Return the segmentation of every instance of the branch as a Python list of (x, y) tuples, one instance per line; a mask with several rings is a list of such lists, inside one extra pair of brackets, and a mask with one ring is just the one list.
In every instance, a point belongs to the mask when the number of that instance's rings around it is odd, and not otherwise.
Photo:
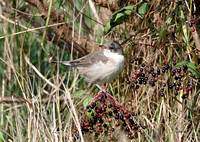
[[(91, 41), (86, 37), (82, 36), (75, 32), (73, 33), (73, 31), (71, 27), (65, 22), (64, 15), (62, 14), (58, 14), (54, 8), (52, 8), (50, 17), (49, 24), (50, 25), (57, 23), (65, 23), (65, 24), (57, 26), (49, 27), (49, 29), (53, 32), (60, 38), (67, 42), (67, 43), (71, 45), (73, 40), (74, 44), (74, 49), (80, 53), (80, 54), (85, 55), (93, 50), (97, 50), (99, 49), (99, 45), (95, 42)], [(45, 20), (48, 14), (49, 5), (47, 1), (45, 0), (26, 0), (28, 3), (36, 7), (37, 7), (38, 11), (44, 16), (41, 17)], [(79, 39), (79, 35), (80, 37), (80, 41), (78, 41)], [(72, 36), (73, 34), (75, 36)]]

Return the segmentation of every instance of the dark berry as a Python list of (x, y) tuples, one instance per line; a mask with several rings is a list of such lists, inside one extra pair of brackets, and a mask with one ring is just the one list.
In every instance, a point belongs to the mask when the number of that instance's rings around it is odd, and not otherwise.
[(161, 93), (161, 97), (164, 97), (165, 94), (163, 93)]
[(176, 87), (175, 90), (178, 91), (179, 91), (179, 87)]
[(141, 66), (144, 67), (145, 67), (145, 64), (143, 62)]
[(176, 70), (171, 71), (175, 74), (176, 72)]
[(89, 112), (91, 112), (91, 109), (86, 110)]
[(184, 69), (187, 70), (188, 68), (188, 66), (187, 65), (183, 65)]
[(179, 86), (182, 84), (179, 82), (176, 84)]
[(145, 77), (145, 74), (143, 73), (142, 72), (141, 77)]
[(107, 124), (103, 124), (103, 127), (106, 128), (107, 128)]
[(135, 113), (133, 111), (131, 115), (134, 116), (135, 116)]
[(157, 73), (160, 72), (160, 69), (157, 69)]
[(168, 71), (169, 66), (167, 63), (165, 66), (166, 71), (167, 69)]
[(152, 81), (149, 83), (153, 86), (151, 87), (155, 86), (155, 85), (154, 81)]
[(190, 82), (189, 81), (188, 86), (192, 86), (192, 83)]
[(135, 61), (138, 61), (138, 58), (136, 56)]
[(127, 81), (127, 84), (130, 84), (130, 81)]
[(136, 84), (139, 82), (136, 80), (133, 82)]
[(177, 14), (174, 12), (173, 11), (172, 16), (175, 16)]
[(131, 84), (131, 87), (134, 87), (134, 84)]
[(178, 70), (177, 68), (177, 72), (180, 73), (181, 71), (180, 67)]
[(178, 80), (180, 78), (177, 76), (175, 76), (175, 80)]
[(148, 79), (148, 77), (145, 77), (144, 80), (147, 81)]
[(143, 80), (143, 84), (146, 84), (148, 82), (144, 81)]
[(116, 114), (115, 119), (119, 119), (119, 115), (117, 115)]
[(176, 62), (173, 62), (174, 67), (176, 64)]
[(177, 77), (180, 79), (183, 77), (180, 75)]
[(172, 70), (172, 66), (169, 66), (169, 69)]
[(177, 96), (178, 95), (178, 91), (175, 91), (175, 95)]
[(171, 3), (171, 1), (168, 1), (168, 5), (172, 4)]
[(152, 73), (152, 76), (155, 77), (157, 75), (154, 73)]
[(162, 73), (165, 73), (165, 69), (162, 69)]
[(150, 71), (153, 72), (154, 70), (154, 68), (151, 68)]
[(122, 115), (120, 115), (120, 119), (123, 120), (124, 116)]
[(91, 107), (89, 105), (85, 107), (88, 109)]
[(165, 87), (166, 87), (166, 83), (163, 83), (162, 86)]
[(174, 87), (171, 85), (170, 84), (169, 89), (172, 89)]
[(123, 123), (124, 128), (126, 126), (128, 125), (125, 123)]
[(112, 104), (110, 104), (109, 103), (108, 108), (112, 108)]
[(127, 126), (125, 130), (128, 132), (130, 131), (130, 130)]
[(139, 89), (139, 85), (136, 85), (136, 89)]
[(108, 116), (112, 116), (112, 112), (110, 110), (108, 114), (110, 115)]
[(114, 107), (113, 112), (116, 113), (118, 112), (116, 107), (115, 109)]
[(140, 68), (140, 72), (143, 72), (143, 68)]
[(134, 60), (129, 61), (132, 63), (134, 63)]
[(178, 5), (181, 5), (182, 3), (183, 2), (179, 0), (178, 3)]
[(181, 98), (184, 99), (186, 98), (185, 95), (182, 95)]
[(136, 46), (135, 45), (134, 41), (133, 43), (131, 43), (132, 46)]
[(194, 25), (191, 23), (189, 23), (189, 27), (192, 27)]
[(173, 88), (175, 85), (176, 87), (176, 83), (172, 83)]

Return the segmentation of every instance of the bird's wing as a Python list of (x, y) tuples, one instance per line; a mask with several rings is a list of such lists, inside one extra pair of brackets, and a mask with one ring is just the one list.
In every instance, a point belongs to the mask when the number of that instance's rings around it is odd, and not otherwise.
[(79, 66), (81, 67), (82, 66), (86, 67), (98, 62), (102, 62), (105, 63), (109, 60), (108, 59), (105, 55), (104, 57), (103, 50), (99, 50), (101, 51), (96, 51), (89, 54), (83, 57), (76, 60), (70, 61), (71, 66), (75, 66), (79, 67)]

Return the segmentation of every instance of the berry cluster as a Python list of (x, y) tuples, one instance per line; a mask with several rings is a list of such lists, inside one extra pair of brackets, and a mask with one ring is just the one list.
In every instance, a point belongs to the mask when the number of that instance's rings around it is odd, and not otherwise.
[[(120, 133), (124, 132), (124, 133), (128, 138), (132, 139), (137, 137), (139, 131), (140, 133), (141, 131), (140, 127), (145, 128), (145, 126), (141, 125), (138, 121), (135, 115), (136, 114), (132, 112), (127, 110), (124, 106), (120, 105), (119, 102), (108, 93), (100, 92), (91, 102), (86, 108), (80, 122), (81, 126), (82, 133), (84, 134), (89, 132), (94, 134), (97, 139), (103, 136), (107, 138), (107, 139), (111, 141), (116, 140), (119, 134)], [(78, 137), (77, 128), (75, 130), (75, 136)]]
[[(174, 62), (171, 63), (167, 61), (166, 57), (163, 55), (165, 59), (166, 64), (163, 66), (159, 67), (159, 65), (157, 66), (152, 67), (150, 66), (154, 58), (154, 56), (149, 63), (146, 65), (142, 59), (137, 57), (131, 60), (130, 63), (137, 68), (135, 69), (131, 75), (131, 76), (127, 82), (127, 84), (130, 84), (130, 87), (134, 89), (134, 90), (138, 90), (142, 86), (155, 87), (157, 82), (159, 87), (161, 83), (160, 96), (164, 97), (167, 91), (171, 94), (174, 94), (176, 97), (179, 93), (183, 99), (187, 98), (190, 91), (192, 91), (192, 81), (191, 83), (192, 73), (188, 70), (188, 66), (185, 64), (181, 65)], [(132, 47), (133, 47), (139, 44), (140, 43), (132, 43)], [(168, 78), (166, 81), (166, 77)], [(162, 48), (163, 47), (159, 48), (162, 49)], [(150, 46), (152, 45), (147, 45)]]

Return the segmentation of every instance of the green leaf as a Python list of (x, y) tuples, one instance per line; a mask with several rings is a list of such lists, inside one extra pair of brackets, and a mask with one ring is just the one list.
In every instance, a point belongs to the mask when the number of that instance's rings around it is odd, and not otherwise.
[(139, 14), (143, 16), (147, 13), (148, 9), (149, 3), (146, 2), (143, 4), (142, 5), (139, 9)]
[(83, 105), (85, 109), (88, 104), (89, 106), (89, 103), (94, 99), (90, 97), (88, 97), (83, 101)]
[(122, 23), (123, 23), (123, 22), (132, 12), (136, 12), (132, 9), (143, 1), (141, 1), (136, 4), (132, 6), (128, 6), (124, 7), (121, 9), (117, 11), (113, 14), (111, 18), (107, 23), (104, 29), (104, 33), (105, 35), (111, 31), (112, 29), (113, 28), (118, 25)]
[(198, 67), (196, 67), (193, 63), (186, 61), (182, 61), (184, 62), (180, 62), (176, 64), (176, 66), (180, 66), (187, 65), (189, 69), (193, 74), (195, 77), (196, 78), (200, 78), (200, 73)]
[(84, 90), (80, 90), (78, 91), (72, 95), (72, 98), (76, 98), (81, 97), (84, 93), (85, 95), (85, 91)]
[(120, 24), (124, 21), (125, 17), (126, 16), (124, 12), (122, 13), (118, 13), (113, 21), (115, 23)]

